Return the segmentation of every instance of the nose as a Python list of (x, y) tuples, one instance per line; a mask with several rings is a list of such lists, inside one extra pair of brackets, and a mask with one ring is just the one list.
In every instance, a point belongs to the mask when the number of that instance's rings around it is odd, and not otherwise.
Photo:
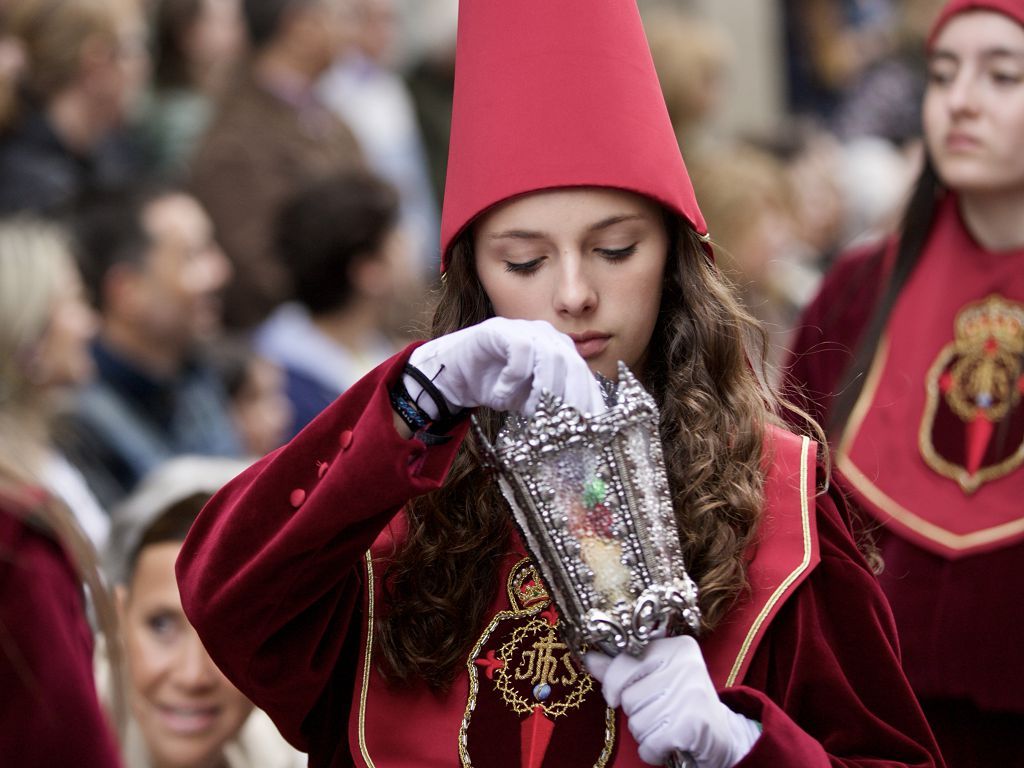
[(587, 314), (597, 308), (598, 294), (592, 277), (583, 259), (576, 253), (564, 252), (559, 264), (554, 299), (555, 309), (559, 314), (573, 317)]
[(97, 312), (89, 305), (84, 301), (75, 302), (73, 309), (74, 313), (74, 327), (76, 328), (78, 337), (84, 341), (89, 341), (97, 334), (99, 327), (99, 317)]
[(220, 675), (219, 671), (210, 657), (198, 636), (193, 629), (182, 643), (180, 657), (175, 667), (175, 680), (179, 687), (194, 691), (209, 689), (216, 685)]
[(963, 66), (948, 87), (947, 102), (951, 113), (955, 115), (963, 115), (974, 114), (977, 110), (977, 99), (976, 78), (969, 67)]
[(216, 245), (210, 245), (205, 251), (194, 272), (195, 283), (198, 293), (213, 293), (223, 288), (232, 276), (234, 271), (231, 263), (225, 253)]

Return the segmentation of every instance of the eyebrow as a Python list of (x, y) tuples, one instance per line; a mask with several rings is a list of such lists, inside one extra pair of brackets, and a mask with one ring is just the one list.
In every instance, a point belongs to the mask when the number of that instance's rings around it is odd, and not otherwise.
[[(527, 240), (541, 239), (547, 237), (546, 233), (539, 231), (516, 229), (512, 229), (487, 236), (491, 240), (504, 239)], [(646, 217), (639, 214), (621, 214), (608, 217), (588, 226), (586, 232), (591, 233), (603, 230), (622, 222), (637, 220), (641, 220)]]

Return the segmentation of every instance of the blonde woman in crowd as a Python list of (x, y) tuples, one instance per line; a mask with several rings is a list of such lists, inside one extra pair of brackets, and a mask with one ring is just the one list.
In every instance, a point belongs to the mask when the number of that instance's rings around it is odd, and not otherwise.
[(689, 159), (713, 144), (708, 126), (724, 105), (727, 80), (734, 57), (732, 43), (725, 31), (709, 19), (666, 5), (659, 5), (644, 14), (644, 25), (671, 122), (677, 139)]
[(793, 324), (799, 312), (815, 292), (820, 281), (820, 273), (807, 261), (808, 248), (799, 239), (795, 197), (786, 166), (768, 153), (749, 145), (739, 144), (702, 154), (691, 166), (692, 177), (709, 229), (713, 233), (717, 260), (724, 274), (733, 284), (747, 309), (761, 322), (768, 334), (769, 344), (766, 357), (769, 378), (774, 382), (789, 341)]
[[(52, 454), (47, 419), (60, 392), (80, 384), (92, 369), (86, 345), (96, 324), (82, 297), (81, 283), (62, 235), (53, 226), (24, 220), (0, 221), (0, 692), (0, 764), (32, 768), (75, 765), (84, 768), (108, 768), (119, 765), (113, 733), (97, 698), (92, 671), (93, 637), (87, 618), (82, 586), (85, 582), (104, 635), (115, 638), (115, 617), (97, 573), (95, 552), (65, 505), (44, 487), (41, 479)], [(113, 668), (117, 670), (117, 644), (108, 642)]]

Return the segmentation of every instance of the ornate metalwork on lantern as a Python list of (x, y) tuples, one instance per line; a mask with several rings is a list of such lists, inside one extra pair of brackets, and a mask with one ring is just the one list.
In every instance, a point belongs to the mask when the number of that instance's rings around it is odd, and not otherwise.
[(658, 429), (658, 406), (624, 364), (619, 364), (619, 383), (603, 382), (609, 408), (599, 415), (583, 414), (547, 393), (532, 418), (508, 416), (492, 447), (477, 425), (475, 431), (491, 464), (497, 471), (502, 492), (509, 503), (526, 546), (537, 565), (561, 615), (564, 638), (578, 655), (591, 647), (612, 656), (624, 651), (637, 656), (651, 639), (687, 632), (697, 634), (700, 622), (696, 586), (686, 572), (679, 542)]

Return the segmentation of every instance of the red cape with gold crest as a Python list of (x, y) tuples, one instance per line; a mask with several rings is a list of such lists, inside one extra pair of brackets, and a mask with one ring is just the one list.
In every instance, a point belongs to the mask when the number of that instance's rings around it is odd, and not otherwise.
[[(981, 248), (964, 226), (954, 195), (941, 200), (935, 224), (921, 259), (897, 301), (848, 424), (836, 444), (837, 479), (858, 507), (885, 526), (875, 533), (886, 565), (881, 580), (897, 620), (907, 674), (922, 700), (961, 701), (985, 711), (1024, 715), (1024, 667), (1018, 658), (1024, 643), (1024, 624), (1019, 618), (1024, 579), (1020, 566), (1024, 553), (1024, 404), (1024, 250), (994, 253)], [(800, 322), (787, 376), (787, 394), (825, 424), (835, 395), (890, 273), (893, 245), (871, 246), (841, 258)]]

